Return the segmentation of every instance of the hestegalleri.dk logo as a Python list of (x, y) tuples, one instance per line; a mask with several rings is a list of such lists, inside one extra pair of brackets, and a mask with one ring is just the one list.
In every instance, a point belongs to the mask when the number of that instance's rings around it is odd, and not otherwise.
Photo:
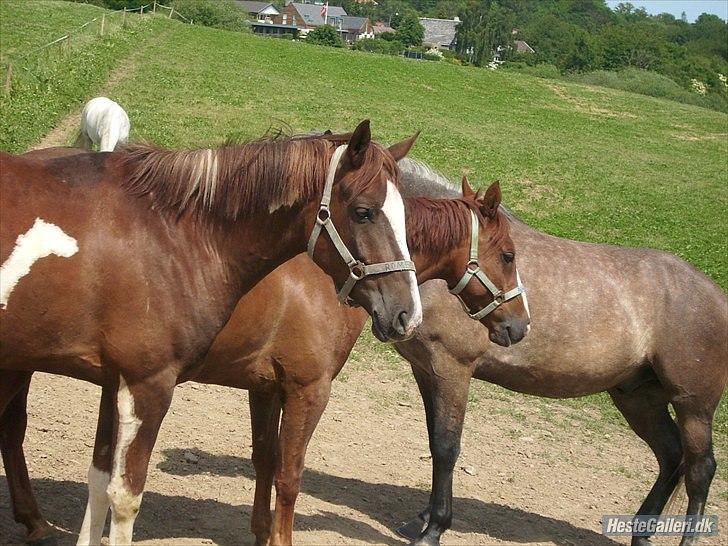
[(603, 535), (660, 536), (680, 536), (685, 534), (696, 536), (718, 536), (718, 515), (695, 516), (677, 515), (643, 515), (639, 516), (629, 515), (605, 515), (602, 519), (602, 531)]

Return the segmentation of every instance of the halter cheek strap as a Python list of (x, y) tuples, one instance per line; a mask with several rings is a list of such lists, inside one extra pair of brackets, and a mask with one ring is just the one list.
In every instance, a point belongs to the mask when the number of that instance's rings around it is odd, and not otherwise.
[(409, 260), (401, 260), (371, 264), (365, 264), (359, 260), (355, 259), (338, 233), (331, 219), (330, 207), (331, 194), (337, 169), (343, 155), (348, 145), (341, 145), (335, 151), (330, 162), (322, 198), (314, 227), (308, 242), (308, 256), (313, 259), (316, 244), (322, 230), (326, 231), (331, 241), (351, 272), (338, 294), (339, 302), (346, 303), (349, 295), (357, 282), (367, 276), (399, 271), (415, 271), (415, 264)]
[[(469, 261), (466, 267), (466, 271), (455, 287), (449, 290), (451, 294), (458, 296), (465, 307), (470, 317), (475, 320), (479, 320), (486, 316), (496, 309), (504, 303), (516, 297), (525, 291), (520, 281), (520, 277), (517, 272), (518, 285), (514, 288), (506, 292), (503, 292), (495, 286), (485, 273), (479, 266), (478, 255), (478, 243), (479, 221), (474, 211), (470, 210), (471, 218), (471, 236)], [(459, 295), (465, 288), (474, 276), (493, 296), (494, 300), (488, 305), (482, 309), (474, 313), (470, 312), (465, 303)]]

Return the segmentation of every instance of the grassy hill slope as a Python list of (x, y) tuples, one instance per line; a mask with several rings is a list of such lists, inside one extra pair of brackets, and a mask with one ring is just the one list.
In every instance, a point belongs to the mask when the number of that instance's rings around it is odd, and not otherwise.
[[(466, 170), (478, 186), (500, 178), (506, 203), (533, 225), (554, 234), (577, 239), (665, 249), (686, 258), (714, 278), (724, 289), (728, 287), (727, 228), (724, 214), (728, 207), (728, 116), (714, 111), (617, 91), (547, 80), (518, 74), (387, 57), (276, 40), (180, 24), (157, 17), (131, 38), (119, 39), (117, 64), (134, 49), (138, 57), (115, 88), (114, 99), (124, 105), (131, 117), (134, 137), (176, 147), (216, 144), (231, 134), (257, 138), (270, 127), (289, 127), (295, 132), (316, 128), (351, 129), (363, 118), (371, 118), (376, 139), (390, 142), (422, 129), (422, 134), (412, 154), (454, 177)], [(12, 116), (0, 125), (0, 146), (30, 141), (26, 119), (34, 121), (33, 138), (42, 136), (37, 127), (49, 127), (45, 111), (29, 110), (21, 120)], [(23, 28), (27, 10), (9, 9), (19, 2), (0, 3), (3, 28)], [(63, 11), (78, 10), (79, 20), (87, 16), (88, 6), (44, 2)], [(63, 102), (67, 110), (83, 101), (78, 92)], [(11, 111), (16, 107), (12, 97), (2, 104)], [(724, 406), (720, 428), (728, 432)], [(13, 48), (23, 45), (17, 36), (10, 41)], [(105, 71), (113, 63), (105, 58)]]

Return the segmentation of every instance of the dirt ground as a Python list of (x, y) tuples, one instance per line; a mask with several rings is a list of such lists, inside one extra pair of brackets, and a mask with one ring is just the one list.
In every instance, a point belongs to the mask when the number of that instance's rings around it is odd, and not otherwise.
[[(633, 513), (652, 483), (655, 467), (651, 454), (629, 430), (618, 425), (589, 426), (592, 415), (575, 416), (572, 407), (557, 411), (557, 419), (545, 419), (530, 405), (506, 396), (490, 396), (487, 384), (473, 384), (461, 455), (456, 472), (453, 529), (444, 535), (443, 544), (553, 544), (561, 546), (627, 544), (625, 539), (616, 542), (600, 534), (602, 514)], [(309, 448), (302, 490), (297, 506), (294, 540), (302, 545), (365, 544), (404, 544), (392, 529), (424, 508), (428, 497), (430, 468), (423, 409), (406, 363), (364, 358), (357, 352), (335, 383), (332, 398)], [(134, 535), (139, 544), (249, 544), (252, 540), (249, 525), (254, 486), (247, 392), (187, 383), (179, 387), (154, 452), (142, 508)], [(61, 530), (63, 544), (73, 544), (83, 516), (86, 497), (85, 475), (90, 461), (99, 388), (72, 379), (37, 374), (31, 389), (26, 452), (33, 484), (46, 517)], [(25, 530), (12, 521), (3, 470), (0, 482), (0, 544), (22, 543)], [(715, 478), (708, 513), (726, 514), (726, 483)], [(728, 544), (724, 521), (722, 537), (702, 540), (701, 544)], [(660, 539), (656, 544), (677, 544), (677, 539)], [(186, 461), (188, 451), (200, 459), (194, 463)]]

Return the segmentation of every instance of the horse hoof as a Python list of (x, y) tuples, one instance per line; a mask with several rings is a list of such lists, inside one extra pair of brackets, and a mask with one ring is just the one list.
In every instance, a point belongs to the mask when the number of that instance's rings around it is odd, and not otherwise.
[(648, 537), (633, 537), (632, 539), (631, 546), (652, 546), (652, 542), (650, 541)]
[(439, 538), (435, 537), (423, 537), (419, 539), (412, 542), (410, 546), (440, 546)]
[(395, 529), (395, 532), (401, 536), (412, 541), (416, 540), (424, 530), (426, 526), (426, 522), (418, 516), (417, 517)]
[(58, 542), (56, 536), (52, 534), (33, 540), (29, 540), (25, 543), (31, 546), (58, 546)]

